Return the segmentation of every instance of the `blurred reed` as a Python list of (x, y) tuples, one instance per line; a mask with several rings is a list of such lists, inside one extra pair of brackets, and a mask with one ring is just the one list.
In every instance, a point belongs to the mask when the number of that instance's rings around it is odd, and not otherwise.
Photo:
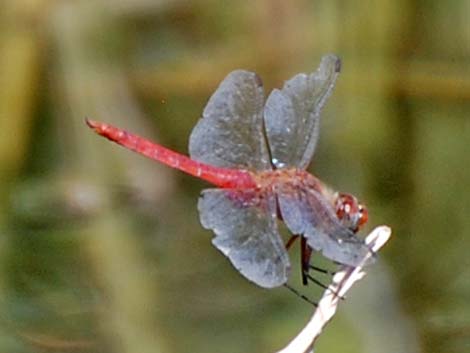
[[(362, 299), (377, 309), (374, 316), (359, 315), (347, 307), (361, 307), (361, 298), (351, 298), (344, 308), (352, 314), (339, 319), (322, 338), (318, 351), (382, 351), (464, 352), (469, 342), (469, 304), (463, 299), (469, 291), (467, 250), (470, 224), (466, 215), (470, 170), (465, 163), (468, 158), (470, 79), (470, 33), (467, 19), (470, 8), (466, 1), (438, 2), (385, 1), (368, 2), (259, 0), (254, 2), (178, 1), (75, 1), (5, 0), (0, 6), (0, 248), (1, 267), (0, 294), (5, 320), (0, 339), (2, 350), (31, 352), (40, 350), (132, 352), (161, 351), (273, 351), (289, 339), (309, 311), (283, 291), (264, 292), (245, 283), (210, 246), (210, 235), (197, 225), (196, 196), (202, 185), (95, 138), (82, 123), (85, 116), (111, 122), (185, 152), (188, 136), (210, 94), (229, 71), (240, 67), (259, 72), (268, 91), (297, 72), (314, 70), (322, 53), (335, 52), (343, 58), (343, 74), (323, 117), (321, 141), (312, 170), (333, 185), (357, 193), (369, 204), (373, 223), (389, 223), (396, 233), (389, 245), (387, 262), (391, 265), (376, 282), (365, 284)], [(392, 328), (396, 339), (389, 339)], [(370, 297), (366, 293), (384, 293)]]

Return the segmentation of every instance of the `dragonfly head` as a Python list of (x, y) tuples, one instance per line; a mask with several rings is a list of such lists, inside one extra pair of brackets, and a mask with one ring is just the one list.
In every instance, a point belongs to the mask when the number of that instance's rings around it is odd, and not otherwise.
[(337, 193), (335, 200), (335, 207), (336, 213), (342, 224), (354, 232), (356, 232), (367, 222), (368, 218), (368, 212), (364, 205), (363, 205), (352, 195), (344, 193)]

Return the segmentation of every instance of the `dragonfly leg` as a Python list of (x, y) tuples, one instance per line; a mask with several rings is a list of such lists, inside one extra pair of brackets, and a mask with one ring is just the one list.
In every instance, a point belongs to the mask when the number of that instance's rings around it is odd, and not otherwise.
[[(303, 285), (308, 285), (308, 280), (314, 283), (322, 288), (326, 290), (330, 290), (330, 288), (326, 285), (312, 276), (309, 272), (310, 269), (318, 270), (316, 271), (327, 274), (333, 273), (324, 269), (319, 268), (310, 264), (311, 255), (313, 250), (307, 243), (306, 239), (303, 236), (301, 239), (301, 261), (302, 281)], [(343, 300), (345, 298), (339, 295), (339, 294), (335, 292), (333, 293)]]
[[(320, 281), (314, 278), (314, 277), (307, 273), (304, 273), (304, 274), (306, 278), (322, 288), (326, 290), (330, 290), (331, 292), (331, 289)], [(338, 292), (334, 291), (332, 291), (336, 296), (342, 300), (343, 300), (347, 299), (345, 297), (340, 295)]]
[[(311, 255), (313, 251), (313, 250), (307, 243), (306, 239), (302, 236), (301, 243), (301, 267), (303, 272), (309, 272), (309, 269), (325, 274), (334, 276), (336, 273), (335, 271), (331, 271), (326, 269), (315, 266), (310, 263)], [(304, 283), (302, 284), (305, 284), (305, 280)]]
[(301, 236), (301, 254), (300, 258), (301, 262), (302, 282), (303, 286), (308, 284), (308, 279), (307, 275), (309, 271), (310, 260), (312, 252), (312, 248), (308, 246), (308, 245), (305, 238)]
[(285, 246), (287, 251), (288, 250), (290, 249), (290, 248), (293, 244), (299, 237), (299, 235), (292, 235), (287, 242)]
[(296, 289), (292, 287), (288, 284), (284, 284), (285, 289), (286, 288), (296, 295), (297, 296), (315, 307), (319, 306), (317, 305), (319, 304), (315, 302), (306, 296), (302, 294)]
[(319, 267), (318, 267), (314, 265), (310, 264), (308, 265), (309, 269), (314, 270), (314, 271), (329, 275), (333, 276), (337, 273), (336, 271), (332, 271)]

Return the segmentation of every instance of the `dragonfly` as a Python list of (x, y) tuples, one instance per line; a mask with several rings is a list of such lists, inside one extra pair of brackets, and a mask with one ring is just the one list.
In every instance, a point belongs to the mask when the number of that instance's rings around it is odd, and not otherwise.
[[(336, 263), (348, 266), (358, 266), (371, 250), (356, 233), (368, 220), (367, 209), (352, 195), (334, 191), (307, 170), (318, 142), (320, 114), (335, 85), (341, 66), (340, 59), (331, 53), (322, 57), (319, 67), (311, 74), (299, 73), (286, 82), (281, 89), (274, 89), (265, 101), (263, 84), (259, 76), (251, 71), (236, 70), (228, 74), (210, 98), (189, 138), (189, 157), (109, 124), (86, 119), (86, 123), (98, 134), (135, 152), (201, 179), (215, 186), (202, 191), (197, 205), (202, 226), (215, 234), (212, 240), (213, 245), (224, 254), (242, 275), (259, 286), (266, 288), (278, 287), (287, 283), (291, 266), (287, 251), (297, 237), (301, 239), (301, 256), (302, 278), (305, 285), (312, 252), (316, 251)], [(284, 245), (279, 228), (279, 222), (283, 222), (292, 235), (288, 242)]]

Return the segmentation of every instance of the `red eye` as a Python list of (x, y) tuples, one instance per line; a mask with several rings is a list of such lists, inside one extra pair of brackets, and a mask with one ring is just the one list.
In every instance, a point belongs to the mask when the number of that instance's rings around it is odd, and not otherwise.
[(349, 219), (349, 217), (352, 211), (353, 211), (354, 201), (350, 195), (344, 194), (340, 194), (336, 202), (336, 209), (337, 217), (342, 220), (347, 219)]

